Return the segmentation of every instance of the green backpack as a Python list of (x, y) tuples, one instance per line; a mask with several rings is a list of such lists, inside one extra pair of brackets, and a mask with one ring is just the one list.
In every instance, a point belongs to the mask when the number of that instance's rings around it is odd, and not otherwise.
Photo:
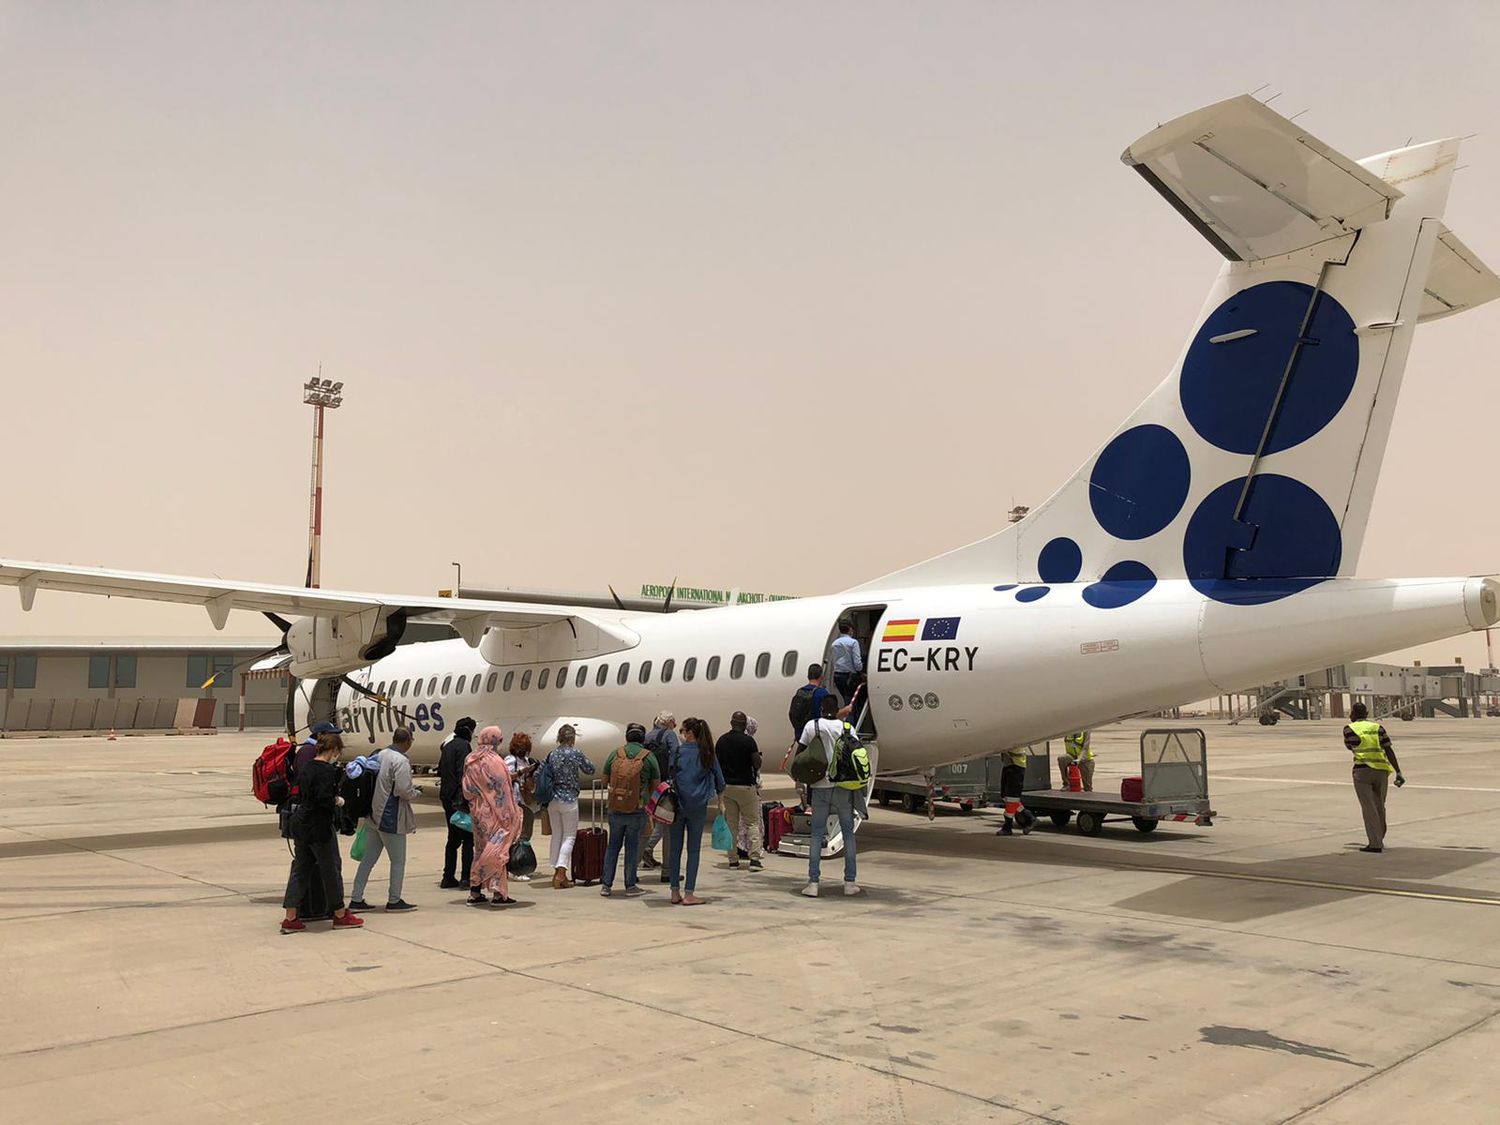
[(837, 787), (855, 790), (864, 789), (870, 780), (872, 772), (868, 752), (849, 723), (845, 722), (835, 749), (835, 760), (832, 779)]

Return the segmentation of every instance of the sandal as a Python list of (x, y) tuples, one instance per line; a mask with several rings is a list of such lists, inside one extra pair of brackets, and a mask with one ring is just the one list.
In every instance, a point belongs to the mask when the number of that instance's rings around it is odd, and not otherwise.
[(670, 900), (672, 905), (680, 905), (684, 902), (682, 895), (674, 891)]

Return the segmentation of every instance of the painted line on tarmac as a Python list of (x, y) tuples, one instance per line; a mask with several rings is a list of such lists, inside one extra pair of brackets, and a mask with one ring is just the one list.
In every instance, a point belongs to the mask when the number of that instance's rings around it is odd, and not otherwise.
[[(1351, 783), (1346, 780), (1339, 781), (1318, 779), (1300, 779), (1212, 774), (1212, 781), (1263, 782), (1281, 784), (1315, 785), (1348, 787)], [(1500, 787), (1479, 787), (1409, 784), (1402, 788), (1410, 790), (1425, 790), (1463, 792), (1500, 793)]]
[(1139, 872), (1248, 881), (1328, 890), (1474, 905), (1500, 907), (1500, 897), (1467, 896), (1445, 893), (1332, 882), (1292, 877), (1221, 871), (1208, 871), (1196, 869), (1123, 864), (1123, 868)]

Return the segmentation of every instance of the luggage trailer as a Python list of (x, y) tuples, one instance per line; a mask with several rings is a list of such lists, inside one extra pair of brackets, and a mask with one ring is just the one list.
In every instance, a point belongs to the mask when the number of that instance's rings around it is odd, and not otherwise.
[[(1022, 799), (1023, 807), (1040, 817), (1045, 816), (1060, 830), (1076, 816), (1077, 830), (1088, 836), (1099, 836), (1107, 820), (1129, 820), (1140, 833), (1152, 833), (1162, 821), (1191, 822), (1199, 826), (1212, 826), (1215, 813), (1209, 801), (1205, 733), (1199, 728), (1165, 728), (1143, 730), (1140, 742), (1140, 775), (1142, 779), (1142, 800), (1126, 801), (1117, 793), (1087, 792), (1051, 788), (1054, 765), (1049, 743), (1043, 754), (1029, 753)], [(999, 784), (1000, 755), (986, 758), (986, 798), (990, 804), (1003, 805)]]

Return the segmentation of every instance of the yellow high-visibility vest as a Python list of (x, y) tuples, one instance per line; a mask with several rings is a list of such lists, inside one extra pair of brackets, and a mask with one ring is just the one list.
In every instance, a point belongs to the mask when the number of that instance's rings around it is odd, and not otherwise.
[(1361, 765), (1385, 772), (1394, 772), (1394, 768), (1390, 763), (1380, 743), (1381, 724), (1366, 720), (1349, 723), (1350, 728), (1360, 739), (1359, 744), (1353, 751), (1355, 765)]
[(1079, 760), (1081, 755), (1083, 760), (1094, 760), (1095, 756), (1090, 746), (1085, 753), (1085, 732), (1078, 732), (1065, 736), (1065, 748), (1067, 755), (1075, 760)]
[(1005, 751), (1004, 754), (1008, 761), (1008, 764), (1025, 768), (1028, 758), (1028, 750), (1024, 747)]

